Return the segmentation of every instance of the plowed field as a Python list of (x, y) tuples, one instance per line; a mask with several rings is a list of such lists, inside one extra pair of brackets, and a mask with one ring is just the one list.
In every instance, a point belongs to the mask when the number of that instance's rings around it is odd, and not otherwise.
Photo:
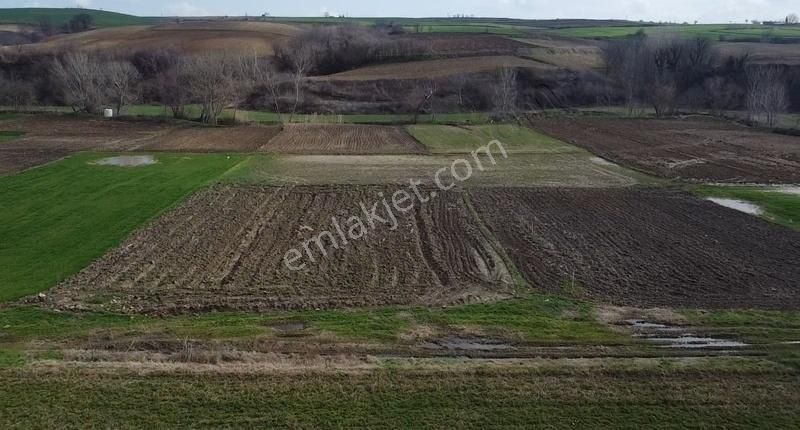
[(538, 129), (560, 140), (583, 147), (607, 159), (663, 177), (716, 182), (747, 182), (800, 183), (800, 137), (789, 136), (763, 132), (731, 123), (707, 119), (673, 120), (652, 120), (593, 118), (534, 118), (531, 123)]
[(254, 310), (367, 306), (389, 304), (433, 304), (456, 303), (500, 296), (508, 292), (511, 282), (509, 271), (490, 240), (483, 235), (476, 219), (465, 203), (463, 193), (446, 193), (399, 217), (396, 230), (379, 224), (363, 237), (337, 249), (332, 247), (330, 237), (325, 240), (329, 252), (327, 259), (315, 251), (315, 263), (304, 257), (306, 268), (293, 272), (283, 262), (287, 251), (331, 228), (332, 216), (345, 220), (354, 215), (361, 216), (360, 202), (370, 207), (383, 195), (389, 196), (395, 190), (385, 187), (301, 187), (295, 188), (217, 186), (195, 195), (179, 207), (132, 236), (122, 245), (48, 293), (48, 302), (55, 307), (65, 309), (89, 309), (154, 313), (181, 313), (215, 309)]
[(177, 128), (157, 137), (150, 143), (145, 145), (140, 149), (159, 151), (195, 152), (254, 152), (266, 144), (282, 130), (279, 126), (239, 126), (237, 127), (227, 127), (209, 128), (205, 127)]
[(642, 189), (480, 189), (471, 191), (475, 208), (529, 283), (548, 292), (570, 294), (623, 305), (734, 308), (764, 307), (797, 309), (800, 304), (800, 234), (755, 218), (679, 192)]
[(426, 148), (414, 139), (402, 127), (364, 125), (320, 124), (287, 124), (283, 131), (261, 148), (261, 151), (294, 154), (340, 154), (345, 155), (368, 154), (424, 154), (428, 152)]

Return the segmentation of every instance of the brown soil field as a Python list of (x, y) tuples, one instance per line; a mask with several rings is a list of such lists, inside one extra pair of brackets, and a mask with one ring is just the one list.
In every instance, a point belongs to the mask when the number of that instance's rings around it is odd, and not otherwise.
[(485, 237), (479, 223), (465, 202), (465, 194), (456, 192), (446, 193), (399, 216), (396, 230), (378, 221), (374, 229), (366, 225), (367, 235), (335, 250), (330, 243), (341, 239), (326, 239), (328, 258), (322, 257), (315, 245), (311, 245), (315, 263), (304, 257), (305, 269), (298, 271), (288, 270), (283, 261), (285, 253), (331, 227), (332, 217), (340, 219), (344, 229), (350, 216), (360, 216), (366, 222), (359, 204), (363, 202), (369, 208), (383, 196), (391, 196), (395, 187), (239, 187), (219, 185), (195, 194), (180, 206), (134, 234), (120, 246), (47, 293), (46, 303), (58, 309), (89, 309), (160, 314), (218, 310), (256, 310), (369, 306), (393, 304), (420, 304), (431, 305), (489, 300), (506, 296), (512, 287), (511, 276), (495, 245)]
[(736, 56), (745, 54), (749, 55), (752, 62), (764, 64), (777, 64), (800, 65), (800, 49), (797, 44), (778, 44), (746, 42), (721, 42), (716, 45), (723, 56)]
[(70, 48), (93, 51), (131, 51), (161, 48), (193, 53), (208, 51), (234, 51), (251, 53), (255, 51), (263, 55), (273, 54), (273, 44), (297, 33), (297, 28), (287, 24), (256, 22), (188, 22), (179, 24), (163, 24), (152, 26), (131, 26), (103, 29), (67, 35), (57, 36), (40, 43), (21, 46), (22, 51), (44, 53)]
[(417, 33), (397, 37), (397, 39), (402, 40), (406, 39), (420, 43), (427, 44), (432, 55), (463, 56), (496, 55), (514, 55), (518, 49), (525, 48), (525, 44), (516, 40), (502, 36), (474, 34), (475, 35), (422, 33)]
[(200, 152), (254, 152), (266, 144), (281, 131), (281, 126), (262, 126), (251, 125), (247, 126), (227, 127), (178, 127), (153, 138), (151, 142), (144, 145), (139, 149), (151, 151)]
[(535, 128), (560, 140), (583, 147), (600, 156), (621, 164), (663, 177), (699, 181), (725, 182), (800, 183), (800, 137), (782, 135), (758, 131), (738, 124), (699, 117), (688, 119), (657, 120), (653, 119), (627, 119), (562, 117), (558, 118), (532, 118), (531, 123)]
[(389, 126), (340, 124), (287, 124), (281, 133), (261, 147), (261, 151), (292, 154), (342, 154), (346, 155), (365, 154), (424, 154), (428, 153), (427, 149), (407, 133), (403, 127)]
[(471, 189), (471, 199), (475, 209), (528, 282), (534, 287), (548, 292), (578, 296), (615, 304), (643, 307), (660, 306), (726, 308), (768, 308), (797, 309), (800, 304), (800, 233), (789, 230), (678, 191), (647, 189), (510, 189)]
[(148, 121), (113, 121), (56, 115), (24, 115), (12, 120), (0, 122), (0, 130), (23, 131), (25, 135), (17, 139), (0, 144), (0, 174), (12, 173), (60, 159), (75, 152), (92, 150), (113, 151), (125, 151), (139, 148), (144, 143), (168, 130), (170, 126)]
[(526, 55), (538, 61), (560, 67), (577, 70), (589, 70), (601, 67), (605, 64), (602, 55), (602, 49), (600, 43), (595, 41), (559, 39), (551, 39), (537, 38), (535, 39), (516, 39), (528, 46)]
[(368, 80), (401, 79), (439, 78), (459, 74), (489, 72), (507, 67), (546, 70), (553, 70), (554, 66), (542, 62), (506, 55), (504, 56), (493, 56), (465, 57), (386, 64), (365, 67), (325, 76), (310, 78), (319, 81), (359, 81)]

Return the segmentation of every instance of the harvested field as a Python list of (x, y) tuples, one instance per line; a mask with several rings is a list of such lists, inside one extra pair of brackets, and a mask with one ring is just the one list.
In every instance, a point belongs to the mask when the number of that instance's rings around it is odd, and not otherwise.
[(261, 151), (292, 154), (422, 154), (427, 153), (426, 148), (409, 135), (402, 127), (366, 125), (340, 124), (287, 124), (283, 131), (261, 148)]
[(176, 128), (154, 138), (152, 143), (144, 144), (141, 149), (156, 151), (201, 152), (254, 152), (266, 144), (281, 131), (281, 126), (238, 126), (236, 127), (196, 127)]
[(256, 52), (263, 56), (273, 54), (273, 46), (276, 41), (283, 40), (296, 34), (298, 28), (285, 24), (258, 22), (217, 22), (192, 22), (177, 24), (163, 24), (151, 26), (131, 26), (103, 29), (54, 37), (40, 43), (25, 45), (20, 48), (25, 52), (38, 53), (56, 52), (65, 48), (72, 48), (89, 51), (115, 52), (120, 51), (135, 51), (143, 49), (170, 49), (188, 53), (196, 53), (210, 51), (233, 51), (249, 53)]
[(11, 120), (0, 122), (0, 131), (23, 131), (23, 136), (0, 145), (0, 174), (12, 173), (60, 159), (75, 152), (92, 150), (113, 151), (125, 151), (138, 148), (149, 140), (168, 130), (169, 126), (152, 122), (138, 121), (113, 121), (65, 116), (32, 115), (18, 117)]
[(322, 237), (330, 252), (323, 258), (314, 242), (310, 245), (314, 262), (305, 253), (302, 261), (307, 267), (298, 271), (288, 270), (283, 260), (286, 253), (331, 228), (332, 217), (338, 217), (344, 229), (350, 216), (364, 217), (359, 204), (371, 205), (394, 192), (392, 187), (302, 187), (292, 188), (217, 186), (195, 195), (179, 207), (132, 236), (120, 246), (47, 294), (50, 306), (62, 309), (86, 309), (154, 313), (178, 313), (208, 310), (255, 310), (368, 306), (391, 304), (431, 304), (455, 303), (501, 297), (512, 287), (509, 272), (491, 241), (482, 234), (479, 224), (465, 203), (463, 193), (447, 193), (399, 217), (396, 230), (380, 223), (373, 229), (368, 226), (366, 236), (338, 249), (331, 247), (340, 236)]
[(699, 117), (691, 119), (667, 120), (591, 118), (572, 117), (568, 118), (532, 118), (531, 123), (535, 128), (563, 141), (583, 147), (600, 156), (624, 165), (663, 177), (688, 180), (721, 182), (800, 183), (800, 137), (782, 135), (758, 131), (737, 124)]
[(573, 295), (622, 305), (726, 308), (774, 308), (797, 309), (800, 304), (800, 233), (792, 231), (681, 192), (650, 189), (477, 189), (469, 192), (475, 209), (505, 249), (512, 261), (531, 285), (548, 292)]
[(440, 56), (469, 56), (492, 55), (515, 55), (518, 49), (525, 48), (525, 44), (519, 41), (498, 35), (482, 35), (478, 34), (466, 36), (462, 34), (413, 33), (396, 38), (400, 40), (408, 40), (416, 42), (423, 42), (428, 45), (429, 53)]
[(325, 76), (310, 78), (319, 81), (356, 81), (432, 78), (439, 78), (459, 74), (490, 72), (504, 68), (524, 68), (544, 70), (555, 70), (554, 66), (537, 61), (511, 56), (482, 56), (480, 57), (465, 57), (386, 64), (365, 67)]

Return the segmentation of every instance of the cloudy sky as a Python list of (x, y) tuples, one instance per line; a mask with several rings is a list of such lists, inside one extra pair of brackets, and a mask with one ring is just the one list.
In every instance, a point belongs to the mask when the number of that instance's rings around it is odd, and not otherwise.
[(420, 0), (389, 1), (361, 0), (304, 0), (298, 1), (246, 0), (1, 0), (3, 7), (87, 7), (128, 13), (144, 16), (184, 15), (259, 15), (267, 11), (274, 16), (320, 16), (327, 12), (334, 15), (344, 14), (355, 17), (386, 16), (420, 17), (445, 16), (456, 14), (471, 14), (477, 16), (529, 18), (536, 19), (563, 18), (592, 18), (599, 19), (616, 18), (634, 20), (715, 23), (742, 22), (749, 19), (769, 20), (782, 18), (791, 13), (800, 13), (800, 1), (793, 0), (570, 0), (557, 2), (541, 0)]

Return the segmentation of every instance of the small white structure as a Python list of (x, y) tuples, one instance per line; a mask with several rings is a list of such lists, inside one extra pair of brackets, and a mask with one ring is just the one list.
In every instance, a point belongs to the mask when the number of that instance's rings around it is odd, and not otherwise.
[(104, 118), (113, 118), (114, 115), (113, 110), (114, 109), (104, 109), (103, 114)]

